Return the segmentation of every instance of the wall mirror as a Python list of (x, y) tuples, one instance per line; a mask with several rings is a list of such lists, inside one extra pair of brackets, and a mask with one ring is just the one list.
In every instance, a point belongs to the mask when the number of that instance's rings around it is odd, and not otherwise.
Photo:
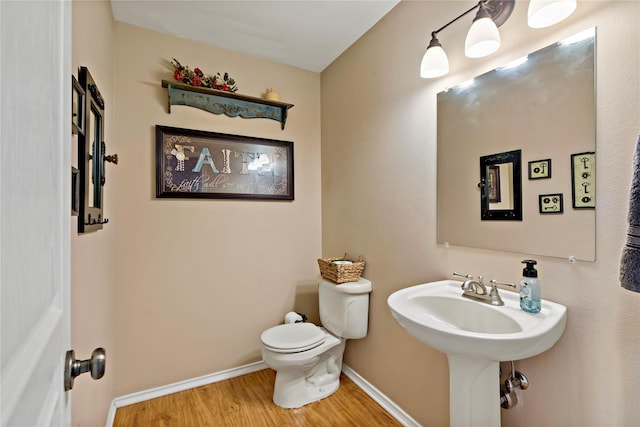
[(481, 220), (501, 220), (522, 221), (521, 168), (521, 149), (480, 157), (480, 181), (478, 185), (480, 189)]
[(78, 222), (78, 232), (82, 233), (100, 230), (107, 221), (103, 215), (103, 195), (105, 150), (103, 141), (104, 131), (104, 100), (93, 78), (86, 67), (81, 67), (79, 73), (79, 82), (85, 93), (85, 111), (87, 112), (84, 133), (78, 135), (78, 151), (79, 187), (80, 198)]
[[(543, 48), (525, 57), (481, 75), (464, 84), (450, 88), (437, 94), (437, 242), (454, 245), (540, 255), (595, 261), (595, 209), (571, 209), (572, 185), (572, 154), (595, 151), (595, 27), (572, 39), (567, 39)], [(521, 219), (499, 218), (506, 209), (503, 201), (515, 188), (505, 189), (504, 175), (515, 174), (515, 170), (497, 167), (501, 162), (480, 167), (480, 159), (516, 151), (520, 151)], [(564, 208), (550, 215), (540, 211), (539, 196), (546, 194), (564, 196)], [(482, 171), (486, 181), (493, 179), (500, 188), (500, 194), (482, 186)], [(507, 203), (518, 203), (507, 198)]]

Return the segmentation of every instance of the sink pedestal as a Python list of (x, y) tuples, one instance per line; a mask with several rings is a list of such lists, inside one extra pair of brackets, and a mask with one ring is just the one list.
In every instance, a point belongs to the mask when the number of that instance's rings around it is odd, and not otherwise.
[(500, 409), (499, 362), (479, 358), (453, 354), (448, 354), (450, 377), (450, 427), (497, 427), (501, 426)]

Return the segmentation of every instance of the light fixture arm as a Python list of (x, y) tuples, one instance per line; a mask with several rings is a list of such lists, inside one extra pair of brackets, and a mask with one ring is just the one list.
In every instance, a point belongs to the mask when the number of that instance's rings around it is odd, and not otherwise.
[(431, 33), (432, 37), (452, 24), (480, 7), (481, 5), (486, 8), (494, 21), (499, 28), (510, 16), (514, 8), (515, 0), (480, 0), (479, 2), (444, 25)]
[(470, 13), (476, 9), (480, 6), (480, 3), (486, 3), (487, 0), (481, 0), (480, 2), (458, 16), (441, 27), (431, 33), (432, 37), (432, 38), (436, 36), (435, 35), (449, 26), (463, 17)]
[(474, 19), (474, 22), (479, 19), (484, 18), (489, 18), (493, 20), (493, 19), (486, 5), (486, 1), (484, 2), (481, 1), (478, 5), (479, 7), (478, 13)]

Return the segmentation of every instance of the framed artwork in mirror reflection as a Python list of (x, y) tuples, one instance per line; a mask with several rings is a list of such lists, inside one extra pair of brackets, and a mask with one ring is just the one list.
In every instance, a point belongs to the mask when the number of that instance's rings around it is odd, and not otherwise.
[(563, 193), (555, 193), (553, 194), (543, 194), (539, 195), (539, 214), (559, 214), (563, 213)]
[(494, 165), (492, 166), (488, 166), (488, 169), (489, 203), (501, 203), (500, 177), (500, 165)]
[(528, 179), (530, 180), (551, 178), (551, 159), (545, 159), (543, 160), (537, 160), (528, 162)]

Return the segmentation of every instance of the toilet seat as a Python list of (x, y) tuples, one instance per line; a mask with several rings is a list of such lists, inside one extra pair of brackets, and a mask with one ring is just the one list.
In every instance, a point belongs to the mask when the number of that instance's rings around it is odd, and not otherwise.
[(285, 324), (276, 326), (268, 329), (262, 333), (261, 338), (262, 344), (269, 350), (279, 353), (292, 353), (305, 351), (316, 347), (320, 345), (325, 341), (326, 335), (324, 331), (312, 323), (294, 323), (292, 324)]

